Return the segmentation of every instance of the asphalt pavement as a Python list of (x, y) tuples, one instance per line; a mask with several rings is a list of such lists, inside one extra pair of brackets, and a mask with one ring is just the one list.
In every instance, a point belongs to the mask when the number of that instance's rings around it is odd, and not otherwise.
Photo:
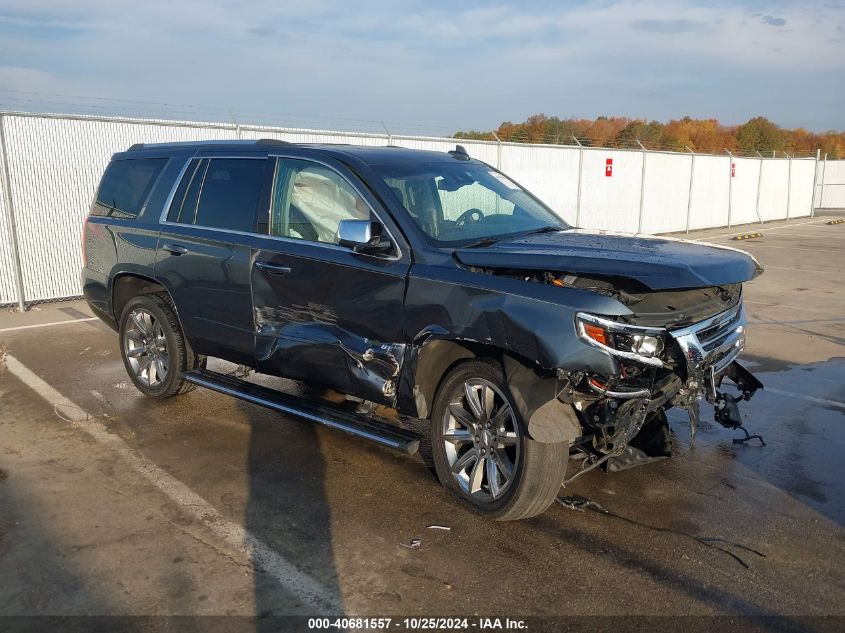
[[(747, 429), (764, 436), (766, 446), (732, 444), (738, 434), (716, 425), (708, 408), (692, 450), (686, 414), (671, 414), (675, 453), (671, 459), (610, 475), (593, 471), (561, 490), (561, 501), (540, 517), (515, 523), (493, 523), (472, 514), (443, 490), (423, 458), (402, 456), (334, 430), (318, 427), (202, 389), (160, 403), (143, 398), (126, 378), (115, 333), (94, 318), (81, 301), (39, 305), (23, 314), (4, 310), (0, 318), (0, 505), (0, 615), (269, 615), (342, 613), (368, 615), (845, 615), (845, 289), (845, 224), (829, 226), (821, 216), (750, 227), (691, 233), (688, 238), (746, 249), (764, 265), (766, 273), (747, 285), (748, 343), (744, 358), (766, 387), (741, 408)], [(745, 230), (760, 230), (764, 237), (738, 242), (730, 237)]]

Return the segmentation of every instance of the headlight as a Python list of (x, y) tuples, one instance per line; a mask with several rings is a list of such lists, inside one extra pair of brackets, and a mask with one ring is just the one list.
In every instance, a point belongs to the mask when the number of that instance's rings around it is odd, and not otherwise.
[(616, 356), (633, 360), (649, 365), (664, 366), (659, 358), (664, 350), (664, 337), (665, 331), (661, 328), (653, 328), (632, 326), (582, 313), (577, 313), (576, 318), (577, 330), (581, 338), (592, 345), (600, 348)]
[(651, 357), (659, 356), (662, 352), (664, 346), (662, 338), (656, 336), (646, 335), (634, 335), (630, 337), (630, 350), (642, 356)]

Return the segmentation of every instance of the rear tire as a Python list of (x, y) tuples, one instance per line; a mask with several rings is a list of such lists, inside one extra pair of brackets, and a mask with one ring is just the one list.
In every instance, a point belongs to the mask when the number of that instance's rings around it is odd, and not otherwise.
[(182, 379), (182, 373), (205, 365), (205, 358), (195, 354), (186, 340), (172, 305), (165, 295), (150, 294), (137, 296), (127, 301), (120, 319), (119, 326), (121, 353), (128, 374), (133, 383), (144, 395), (154, 398), (165, 398), (191, 391), (195, 386)]
[(564, 480), (569, 456), (569, 443), (540, 443), (528, 437), (525, 424), (514, 405), (499, 362), (477, 359), (462, 362), (449, 372), (438, 389), (431, 418), (432, 432), (432, 449), (436, 472), (442, 484), (467, 502), (480, 514), (498, 520), (514, 520), (531, 517), (543, 512), (553, 503)]

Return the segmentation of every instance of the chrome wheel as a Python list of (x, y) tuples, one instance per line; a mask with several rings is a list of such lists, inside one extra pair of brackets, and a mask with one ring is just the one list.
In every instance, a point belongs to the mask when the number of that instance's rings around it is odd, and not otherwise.
[(517, 422), (511, 405), (499, 389), (485, 379), (472, 379), (466, 381), (457, 389), (444, 413), (443, 422), (443, 437), (446, 455), (452, 475), (464, 493), (479, 501), (491, 501), (499, 499), (513, 482), (518, 464), (520, 444)]
[(158, 387), (166, 378), (170, 362), (165, 333), (159, 321), (148, 311), (142, 308), (136, 308), (130, 314), (125, 329), (123, 340), (124, 352), (130, 367), (136, 377), (143, 385), (153, 388)]

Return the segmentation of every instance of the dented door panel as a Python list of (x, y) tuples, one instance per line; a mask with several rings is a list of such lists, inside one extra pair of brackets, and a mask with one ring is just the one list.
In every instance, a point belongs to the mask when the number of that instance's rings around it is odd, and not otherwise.
[[(392, 404), (404, 351), (401, 320), (407, 265), (404, 261), (359, 255), (345, 248), (268, 237), (259, 239), (253, 252), (251, 273), (256, 337), (256, 366), (263, 372), (316, 383), (375, 402)], [(274, 273), (274, 267), (289, 270), (283, 274)], [(255, 263), (270, 264), (263, 269)]]

